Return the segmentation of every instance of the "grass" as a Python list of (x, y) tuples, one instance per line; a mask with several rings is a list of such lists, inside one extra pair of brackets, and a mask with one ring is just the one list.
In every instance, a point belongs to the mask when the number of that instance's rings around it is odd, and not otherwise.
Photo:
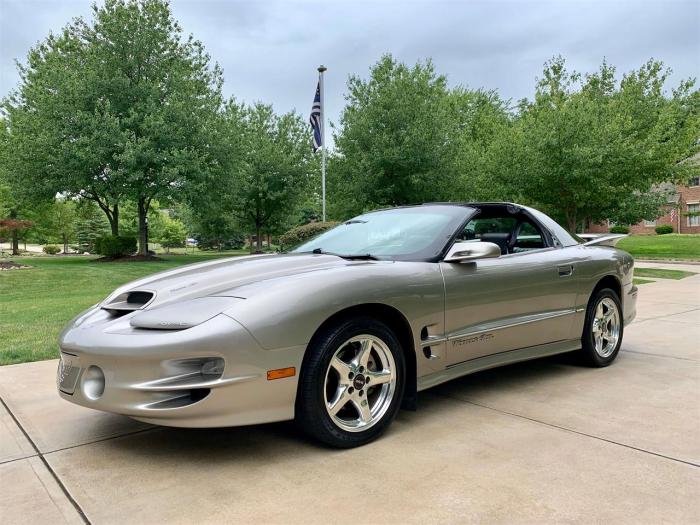
[(657, 278), (672, 279), (679, 280), (696, 274), (696, 272), (654, 268), (635, 268), (635, 276)]
[(149, 274), (185, 264), (209, 260), (216, 257), (245, 254), (244, 250), (233, 252), (202, 252), (192, 255), (163, 256), (160, 262), (96, 262), (94, 257), (67, 256), (49, 257), (17, 257), (10, 260), (33, 266), (29, 269), (19, 269), (0, 272), (0, 365), (49, 359), (58, 357), (57, 338), (63, 326), (78, 313), (103, 299), (117, 286)]
[(630, 236), (621, 240), (616, 246), (632, 254), (635, 258), (646, 259), (689, 260), (700, 260), (700, 234), (668, 234), (664, 235), (651, 235), (647, 236), (637, 235)]
[(647, 279), (636, 278), (636, 276), (633, 280), (634, 285), (638, 285), (650, 283), (656, 282), (655, 281)]

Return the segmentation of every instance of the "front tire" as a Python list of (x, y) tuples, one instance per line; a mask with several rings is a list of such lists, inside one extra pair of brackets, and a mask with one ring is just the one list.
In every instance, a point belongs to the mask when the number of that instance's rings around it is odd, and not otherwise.
[(582, 350), (585, 361), (589, 366), (598, 367), (605, 367), (612, 363), (616, 358), (621, 346), (623, 335), (623, 322), (622, 309), (618, 295), (612, 289), (604, 288), (595, 292), (592, 296), (587, 307), (585, 324), (582, 336)]
[(401, 345), (393, 332), (384, 324), (370, 317), (359, 317), (342, 321), (333, 325), (314, 338), (307, 351), (300, 378), (296, 407), (296, 421), (307, 434), (329, 445), (339, 448), (349, 448), (363, 445), (379, 437), (387, 428), (399, 410), (405, 383), (405, 361)]

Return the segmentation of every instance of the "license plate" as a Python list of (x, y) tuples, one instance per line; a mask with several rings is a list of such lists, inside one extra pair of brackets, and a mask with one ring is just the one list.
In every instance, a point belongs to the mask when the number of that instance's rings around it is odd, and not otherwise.
[(59, 389), (64, 393), (71, 394), (74, 392), (77, 381), (81, 371), (81, 369), (75, 361), (76, 357), (65, 354), (61, 354), (61, 358), (59, 362), (57, 373), (57, 384)]

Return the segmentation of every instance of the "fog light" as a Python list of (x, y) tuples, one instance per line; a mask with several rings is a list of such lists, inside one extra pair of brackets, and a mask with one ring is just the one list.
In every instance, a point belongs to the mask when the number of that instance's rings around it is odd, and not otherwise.
[(93, 365), (88, 368), (83, 375), (82, 388), (84, 395), (91, 400), (99, 399), (103, 394), (105, 386), (105, 379), (104, 374), (100, 368)]

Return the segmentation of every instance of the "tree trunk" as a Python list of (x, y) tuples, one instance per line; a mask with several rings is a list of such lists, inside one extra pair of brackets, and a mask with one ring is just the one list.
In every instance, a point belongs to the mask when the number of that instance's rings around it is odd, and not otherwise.
[(112, 235), (117, 236), (119, 235), (119, 205), (115, 203), (111, 213), (111, 218), (108, 213), (108, 221), (109, 219)]
[(566, 214), (567, 224), (567, 228), (570, 234), (576, 234), (577, 224), (577, 220), (576, 213), (574, 212), (572, 213), (568, 213)]
[(12, 231), (11, 229), (12, 249), (12, 255), (19, 255), (19, 240), (18, 231), (17, 229), (13, 229)]
[(94, 196), (90, 199), (98, 204), (99, 208), (104, 212), (107, 218), (110, 225), (111, 233), (114, 237), (115, 236), (119, 235), (119, 206), (117, 202), (112, 208), (107, 203), (103, 203), (99, 197)]
[(262, 251), (262, 246), (263, 248), (262, 242), (261, 229), (259, 225), (256, 225), (256, 253), (261, 253)]
[(138, 241), (139, 245), (138, 254), (144, 256), (148, 256), (148, 225), (147, 220), (148, 204), (145, 198), (141, 197), (138, 201), (138, 221), (139, 237)]
[(253, 235), (251, 234), (249, 234), (248, 238), (249, 246), (249, 250), (250, 254), (253, 254), (255, 250), (253, 240)]
[(63, 239), (63, 250), (64, 254), (67, 254), (68, 252), (68, 239), (67, 235), (64, 234), (62, 235)]

